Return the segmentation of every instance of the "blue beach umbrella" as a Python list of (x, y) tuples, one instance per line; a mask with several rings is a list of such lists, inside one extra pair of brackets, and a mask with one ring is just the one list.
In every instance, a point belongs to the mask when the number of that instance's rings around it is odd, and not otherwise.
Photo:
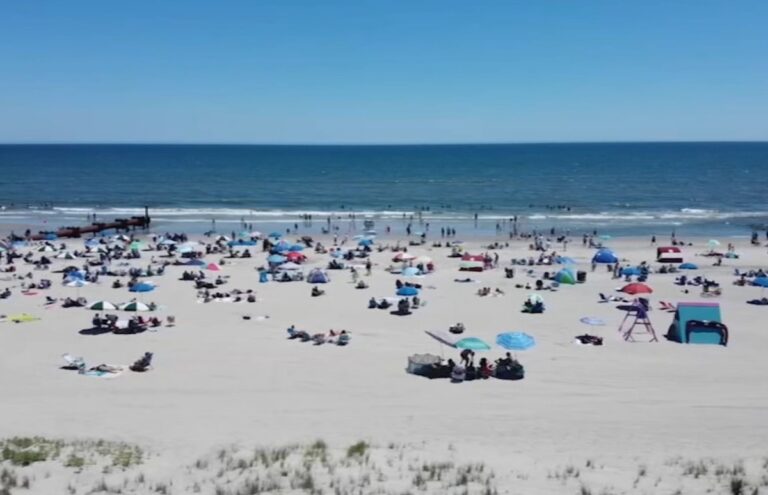
[(303, 246), (299, 244), (293, 244), (295, 245), (291, 245), (288, 249), (288, 251), (293, 252), (299, 252), (304, 250), (304, 246)]
[(184, 263), (185, 266), (203, 266), (207, 264), (207, 263), (200, 259), (192, 259)]
[(282, 237), (282, 234), (278, 232), (273, 232), (269, 234), (268, 237), (276, 239), (278, 239)]
[(415, 287), (404, 286), (397, 290), (396, 294), (399, 296), (417, 296), (419, 292)]
[(510, 350), (520, 351), (529, 349), (535, 346), (535, 338), (523, 332), (507, 332), (505, 333), (501, 333), (496, 336), (496, 344), (505, 349)]
[(560, 256), (556, 257), (555, 262), (558, 264), (576, 264), (576, 261), (572, 258), (564, 256)]
[(698, 266), (692, 263), (688, 262), (686, 263), (682, 263), (679, 267), (679, 269), (690, 270), (694, 270), (698, 269)]
[(478, 338), (474, 337), (468, 337), (459, 340), (455, 342), (454, 347), (464, 350), (465, 349), (476, 351), (486, 351), (491, 349), (490, 345)]
[(374, 241), (372, 239), (364, 238), (358, 241), (358, 243), (359, 246), (369, 246), (373, 245)]
[(267, 259), (267, 262), (271, 264), (281, 264), (285, 262), (287, 258), (278, 254), (272, 254), (274, 255), (270, 255)]
[(764, 288), (768, 287), (768, 277), (758, 277), (754, 279), (753, 280), (751, 285), (756, 286)]
[(150, 292), (154, 290), (156, 286), (146, 283), (138, 283), (134, 285), (128, 290), (131, 292), (135, 292), (139, 293)]

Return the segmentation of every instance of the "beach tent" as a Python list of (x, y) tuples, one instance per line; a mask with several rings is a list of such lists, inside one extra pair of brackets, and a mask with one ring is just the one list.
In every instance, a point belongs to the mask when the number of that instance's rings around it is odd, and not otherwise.
[(416, 296), (420, 293), (419, 292), (415, 287), (404, 286), (397, 290), (396, 295), (409, 297), (410, 296)]
[(37, 249), (38, 252), (55, 252), (56, 250), (57, 249), (49, 244), (46, 244)]
[(576, 262), (573, 258), (564, 256), (557, 256), (555, 259), (555, 263), (558, 264), (576, 264)]
[(358, 243), (359, 246), (369, 246), (373, 245), (374, 242), (373, 239), (368, 238), (364, 238), (358, 241)]
[(185, 266), (205, 266), (206, 264), (203, 260), (199, 259), (191, 259), (183, 264)]
[(610, 264), (617, 263), (619, 260), (616, 254), (610, 250), (606, 249), (601, 249), (593, 256), (592, 261), (593, 263)]
[(459, 265), (459, 271), (476, 271), (480, 272), (484, 270), (484, 262), (480, 261), (473, 261), (461, 261)]
[(407, 277), (412, 277), (421, 275), (421, 273), (419, 269), (415, 267), (407, 267), (401, 272), (402, 276)]
[(623, 276), (638, 276), (642, 275), (642, 270), (638, 267), (625, 267), (621, 269), (620, 274)]
[(205, 267), (207, 270), (214, 271), (220, 271), (221, 269), (221, 268), (218, 264), (214, 263), (210, 263)]
[(694, 270), (698, 269), (698, 266), (692, 263), (688, 262), (680, 264), (678, 269), (689, 270)]
[(764, 288), (768, 287), (768, 277), (757, 277), (752, 280), (752, 285)]
[(673, 246), (667, 247), (657, 247), (657, 262), (666, 263), (683, 263), (684, 259), (680, 248)]
[(555, 275), (554, 280), (561, 284), (565, 284), (574, 285), (576, 282), (576, 277), (572, 270), (568, 269), (561, 270)]
[(706, 302), (678, 303), (673, 321), (668, 330), (667, 339), (682, 343), (727, 345), (729, 336), (728, 329), (722, 322), (719, 304)]
[(307, 275), (307, 282), (310, 283), (315, 284), (328, 283), (330, 279), (326, 273), (319, 269), (314, 269)]

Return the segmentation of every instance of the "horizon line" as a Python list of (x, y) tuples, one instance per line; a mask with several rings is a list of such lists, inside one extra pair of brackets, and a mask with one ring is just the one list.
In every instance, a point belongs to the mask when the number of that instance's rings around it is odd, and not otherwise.
[(411, 146), (415, 147), (424, 146), (514, 146), (537, 145), (583, 145), (606, 144), (764, 144), (768, 143), (768, 139), (763, 140), (618, 140), (596, 141), (589, 140), (581, 141), (493, 141), (441, 142), (308, 142), (290, 142), (280, 143), (258, 142), (195, 142), (173, 141), (38, 141), (0, 142), (0, 146), (150, 146), (252, 146), (295, 147), (301, 146), (310, 147), (370, 147), (383, 146), (402, 147)]

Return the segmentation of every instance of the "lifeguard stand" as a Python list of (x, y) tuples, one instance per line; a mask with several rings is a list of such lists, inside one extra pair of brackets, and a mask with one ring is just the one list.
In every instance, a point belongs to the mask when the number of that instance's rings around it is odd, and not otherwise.
[[(636, 342), (635, 336), (646, 334), (650, 336), (649, 342), (658, 342), (658, 339), (649, 317), (648, 313), (650, 306), (647, 299), (640, 298), (633, 304), (625, 307), (627, 312), (624, 319), (619, 327), (619, 331), (626, 342)], [(623, 329), (624, 325), (628, 320), (631, 322), (629, 326), (626, 330)]]

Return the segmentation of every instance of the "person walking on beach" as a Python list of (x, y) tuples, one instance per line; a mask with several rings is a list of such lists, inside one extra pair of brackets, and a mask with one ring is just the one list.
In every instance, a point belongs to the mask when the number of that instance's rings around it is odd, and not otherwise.
[(654, 234), (651, 239), (651, 244), (653, 247), (656, 243), (656, 237)]
[(369, 257), (366, 261), (365, 268), (366, 266), (366, 276), (371, 276), (372, 272), (372, 263)]

